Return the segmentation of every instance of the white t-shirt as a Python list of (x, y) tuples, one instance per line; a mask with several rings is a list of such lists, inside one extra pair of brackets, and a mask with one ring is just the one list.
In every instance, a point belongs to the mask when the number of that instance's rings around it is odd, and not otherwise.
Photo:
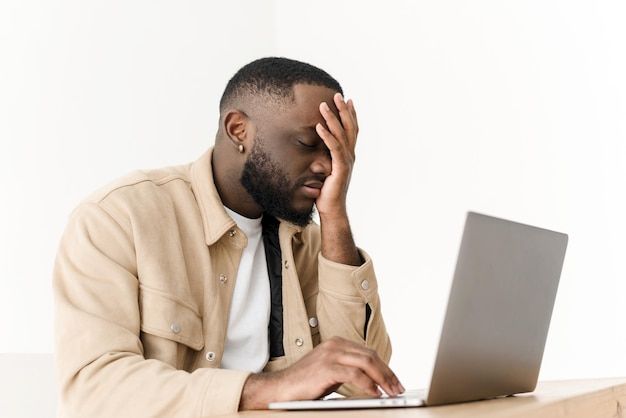
[(269, 340), (268, 329), (271, 307), (270, 285), (262, 236), (262, 217), (255, 219), (246, 218), (225, 207), (226, 211), (246, 235), (248, 242), (243, 252), (237, 275), (231, 304), (221, 368), (259, 372), (264, 368), (269, 358)]

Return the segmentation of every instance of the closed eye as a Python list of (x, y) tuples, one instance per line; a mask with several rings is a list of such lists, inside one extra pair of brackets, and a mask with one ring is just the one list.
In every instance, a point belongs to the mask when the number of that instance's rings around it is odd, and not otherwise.
[(303, 146), (307, 148), (316, 148), (317, 146), (317, 144), (308, 144), (300, 140), (298, 140), (298, 143)]

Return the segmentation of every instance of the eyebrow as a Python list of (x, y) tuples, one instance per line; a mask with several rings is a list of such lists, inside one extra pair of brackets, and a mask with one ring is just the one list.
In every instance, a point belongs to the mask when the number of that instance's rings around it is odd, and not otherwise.
[(318, 135), (315, 126), (317, 125), (304, 125), (306, 126), (302, 126), (296, 130), (300, 133), (305, 133), (313, 136), (318, 137)]
[(311, 126), (303, 126), (298, 129), (295, 131), (297, 135), (299, 135), (307, 137), (315, 141), (319, 141), (320, 143), (325, 144), (324, 143), (323, 139), (319, 136), (315, 128), (315, 124)]
[[(304, 125), (297, 129), (300, 131), (309, 131), (313, 132), (316, 136), (318, 135), (317, 132), (316, 128), (317, 122), (310, 125)], [(326, 122), (324, 121), (325, 122), (321, 122), (323, 127), (328, 130), (329, 129)]]

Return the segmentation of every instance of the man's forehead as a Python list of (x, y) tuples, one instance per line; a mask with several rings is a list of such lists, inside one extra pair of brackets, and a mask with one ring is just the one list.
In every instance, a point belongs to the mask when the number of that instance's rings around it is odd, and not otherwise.
[(333, 96), (337, 92), (327, 87), (304, 84), (296, 84), (293, 88), (294, 96), (292, 102), (287, 104), (284, 116), (289, 118), (298, 129), (304, 129), (315, 128), (315, 125), (320, 122), (325, 124), (324, 119), (319, 110), (320, 103), (326, 102), (338, 118), (338, 112), (334, 103)]

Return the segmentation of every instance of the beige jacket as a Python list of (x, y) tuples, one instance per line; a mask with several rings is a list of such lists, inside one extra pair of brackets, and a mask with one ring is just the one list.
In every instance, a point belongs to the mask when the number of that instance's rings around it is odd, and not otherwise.
[[(242, 388), (249, 372), (220, 369), (230, 303), (240, 258), (248, 239), (225, 212), (213, 182), (210, 150), (192, 164), (147, 171), (137, 171), (95, 192), (73, 211), (60, 243), (53, 276), (55, 304), (55, 358), (60, 387), (59, 418), (133, 417), (200, 417), (237, 411)], [(365, 263), (357, 267), (332, 262), (321, 255), (320, 227), (314, 224), (301, 228), (282, 220), (278, 231), (283, 260), (284, 357), (270, 359), (265, 371), (281, 369), (294, 363), (321, 341), (337, 334), (375, 349), (387, 363), (391, 354), (391, 345), (381, 316), (376, 277), (370, 257), (359, 249)], [(365, 303), (372, 309), (364, 342)]]

